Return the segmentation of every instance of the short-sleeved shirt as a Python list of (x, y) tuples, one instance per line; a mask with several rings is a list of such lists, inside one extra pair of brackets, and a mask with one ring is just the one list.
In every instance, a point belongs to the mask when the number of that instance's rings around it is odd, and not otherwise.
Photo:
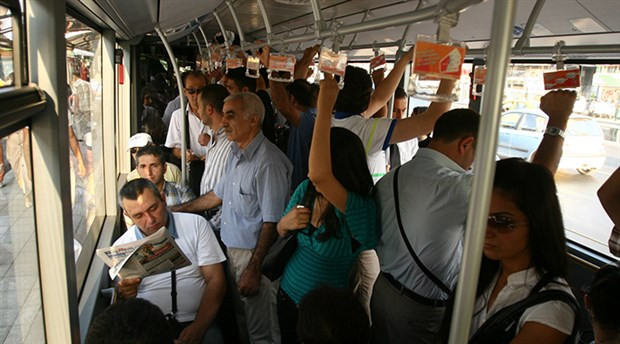
[(412, 139), (401, 142), (395, 144), (399, 147), (400, 160), (400, 164), (402, 165), (409, 161), (414, 157), (418, 150), (418, 141), (417, 137)]
[[(166, 162), (167, 167), (164, 176), (164, 180), (170, 182), (177, 183), (181, 183), (181, 171), (176, 165)], [(126, 178), (128, 182), (132, 180), (140, 178), (140, 176), (136, 168), (129, 173), (128, 173)]]
[[(191, 110), (188, 103), (187, 108), (187, 112), (189, 127), (189, 145), (187, 148), (192, 150), (193, 154), (199, 157), (203, 157), (206, 152), (206, 147), (201, 145), (198, 140), (201, 134), (206, 131), (206, 127), (198, 117)], [(183, 114), (180, 108), (173, 112), (166, 140), (165, 146), (169, 148), (181, 148), (182, 142), (182, 126)]]
[[(375, 202), (371, 196), (361, 196), (352, 192), (348, 192), (345, 214), (335, 208), (335, 212), (340, 224), (339, 232), (324, 241), (319, 241), (317, 237), (326, 232), (326, 227), (322, 225), (311, 233), (310, 225), (297, 233), (298, 246), (287, 265), (281, 281), (281, 288), (298, 304), (308, 292), (320, 286), (329, 286), (337, 288), (347, 288), (349, 280), (349, 273), (359, 254), (363, 250), (373, 249), (377, 242), (376, 213)], [(300, 203), (305, 193), (309, 181), (306, 180), (299, 185), (292, 197), (285, 212), (286, 213)], [(361, 246), (353, 252), (352, 236)]]
[(392, 133), (397, 121), (392, 119), (384, 118), (367, 118), (357, 115), (353, 115), (343, 118), (334, 118), (332, 122), (332, 126), (345, 128), (356, 134), (361, 140), (365, 150), (369, 169), (375, 183), (386, 174), (386, 163), (384, 150), (388, 148)]
[(164, 181), (164, 193), (166, 197), (166, 202), (168, 206), (176, 205), (188, 202), (196, 198), (191, 189), (188, 186), (184, 186), (180, 184)]
[(214, 192), (222, 201), (221, 236), (223, 242), (228, 248), (255, 249), (263, 222), (279, 222), (286, 207), (290, 192), (290, 180), (293, 166), (283, 153), (260, 132), (256, 136), (244, 150), (240, 149), (237, 144), (233, 142), (227, 165), (226, 172), (216, 185)]
[[(418, 257), (429, 270), (449, 287), (453, 287), (458, 276), (463, 248), (462, 243), (472, 181), (472, 174), (467, 172), (452, 160), (438, 151), (428, 148), (420, 148), (414, 159), (401, 166), (399, 174), (399, 191), (400, 213), (407, 238)], [(393, 185), (394, 169), (376, 184), (376, 199), (381, 226), (380, 237), (376, 250), (380, 261), (381, 271), (388, 273), (409, 289), (425, 297), (432, 299), (447, 299), (448, 295), (442, 292), (423, 272), (414, 261), (404, 243), (397, 222), (394, 202)]]
[(78, 100), (78, 111), (83, 112), (91, 112), (91, 89), (90, 84), (86, 81), (80, 78), (79, 78), (71, 84), (72, 93), (77, 96)]
[(207, 152), (205, 158), (205, 169), (201, 181), (201, 189), (200, 191), (202, 195), (206, 194), (213, 190), (224, 172), (229, 158), (232, 142), (227, 137), (223, 127), (218, 132), (213, 134), (207, 146)]
[[(177, 303), (178, 307), (177, 318), (180, 322), (193, 321), (197, 313), (205, 286), (205, 281), (200, 267), (220, 263), (226, 260), (215, 236), (206, 220), (196, 214), (178, 213), (169, 213), (168, 216), (173, 218), (174, 223), (173, 227), (169, 220), (167, 226), (179, 247), (193, 265), (177, 270), (176, 275)], [(145, 299), (158, 306), (164, 314), (171, 313), (171, 273), (163, 273), (143, 278), (140, 284), (137, 297)], [(144, 237), (143, 233), (134, 225), (127, 230), (113, 245), (119, 245), (139, 240)]]
[[(482, 324), (493, 315), (499, 311), (507, 307), (528, 297), (531, 291), (541, 278), (537, 273), (534, 267), (508, 275), (508, 283), (499, 293), (490, 309), (487, 310), (487, 301), (490, 297), (499, 275), (497, 275), (493, 281), (481, 296), (476, 299), (474, 315), (472, 322), (471, 332), (472, 336)], [(519, 320), (517, 330), (517, 334), (526, 322), (536, 322), (550, 327), (568, 335), (572, 333), (574, 323), (575, 315), (571, 307), (564, 302), (558, 301), (549, 301), (527, 308)], [(560, 290), (574, 296), (567, 282), (562, 278), (556, 278), (540, 290)]]
[(316, 115), (316, 109), (312, 108), (307, 111), (300, 113), (300, 122), (299, 127), (290, 124), (287, 151), (287, 156), (293, 165), (293, 170), (291, 186), (292, 190), (295, 190), (300, 183), (307, 178), (308, 172), (308, 163), (310, 147)]

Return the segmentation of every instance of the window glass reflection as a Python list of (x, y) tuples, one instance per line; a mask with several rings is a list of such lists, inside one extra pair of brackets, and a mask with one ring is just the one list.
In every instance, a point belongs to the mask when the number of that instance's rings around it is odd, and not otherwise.
[(12, 44), (13, 39), (12, 22), (11, 11), (3, 6), (0, 6), (0, 87), (10, 86), (14, 84), (13, 57), (13, 49)]

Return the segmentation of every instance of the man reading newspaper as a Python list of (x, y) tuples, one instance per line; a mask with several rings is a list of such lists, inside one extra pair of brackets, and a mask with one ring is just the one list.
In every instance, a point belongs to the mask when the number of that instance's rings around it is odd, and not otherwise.
[[(166, 207), (165, 197), (151, 181), (144, 179), (137, 179), (127, 183), (120, 191), (119, 198), (125, 214), (133, 220), (134, 224), (115, 242), (114, 246), (133, 242), (154, 234), (162, 227), (166, 227), (169, 234), (174, 238), (177, 245), (190, 261), (191, 265), (175, 271), (177, 310), (175, 316), (183, 329), (177, 338), (185, 343), (223, 343), (220, 332), (213, 322), (224, 297), (226, 286), (223, 263), (226, 259), (207, 221), (195, 214), (169, 212)], [(136, 297), (145, 299), (155, 304), (166, 314), (172, 314), (172, 272), (166, 272), (142, 278), (124, 278), (119, 281), (116, 288), (118, 295), (122, 298)]]

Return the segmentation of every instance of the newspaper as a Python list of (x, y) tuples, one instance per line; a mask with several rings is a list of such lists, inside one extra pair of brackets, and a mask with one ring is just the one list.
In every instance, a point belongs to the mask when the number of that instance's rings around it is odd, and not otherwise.
[(125, 244), (103, 248), (96, 251), (97, 255), (110, 267), (109, 274), (112, 280), (118, 275), (121, 279), (132, 278), (141, 278), (161, 273), (168, 272), (182, 268), (191, 265), (190, 261), (178, 246), (175, 241), (165, 228), (167, 227), (162, 227), (156, 233), (137, 241)]

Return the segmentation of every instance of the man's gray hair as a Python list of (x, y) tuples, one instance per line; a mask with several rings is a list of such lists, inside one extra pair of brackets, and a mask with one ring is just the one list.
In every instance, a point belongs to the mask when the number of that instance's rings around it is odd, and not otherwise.
[(247, 92), (241, 92), (239, 93), (231, 94), (223, 101), (225, 102), (240, 99), (243, 105), (243, 111), (245, 112), (246, 116), (255, 115), (259, 117), (259, 124), (263, 125), (262, 124), (264, 119), (265, 113), (265, 109), (263, 104), (261, 100), (255, 93)]

